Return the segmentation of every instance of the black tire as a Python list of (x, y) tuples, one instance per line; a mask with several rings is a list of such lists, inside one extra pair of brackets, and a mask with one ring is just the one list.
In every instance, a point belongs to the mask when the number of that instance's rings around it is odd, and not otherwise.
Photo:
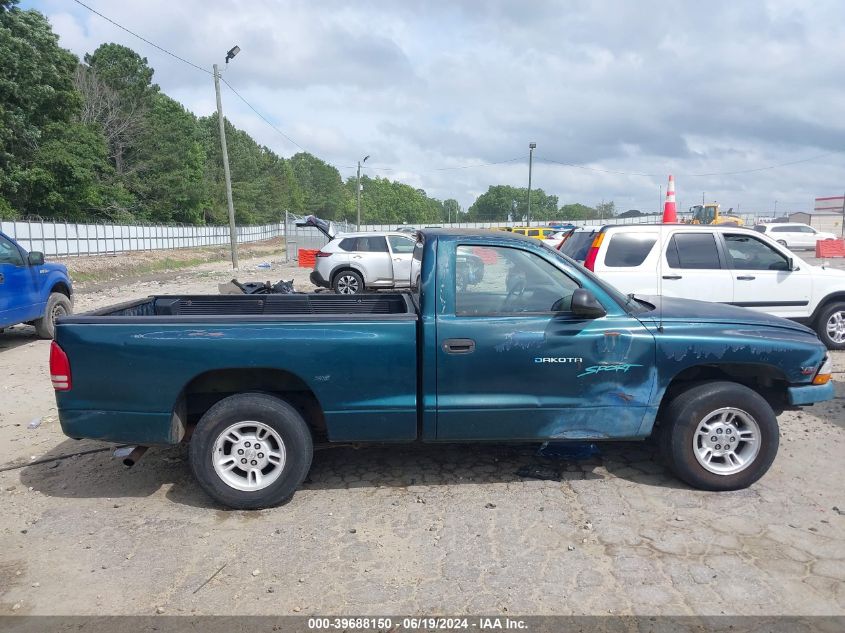
[(72, 313), (72, 304), (70, 300), (66, 295), (56, 292), (52, 292), (48, 298), (43, 317), (34, 321), (33, 324), (39, 337), (45, 339), (53, 339), (55, 335), (55, 320), (60, 316), (68, 315)]
[(784, 240), (777, 240), (777, 243), (785, 247), (788, 247), (787, 242)]
[[(199, 484), (208, 495), (221, 504), (230, 508), (249, 510), (276, 506), (288, 500), (306, 477), (313, 458), (313, 442), (309, 428), (297, 410), (287, 402), (269, 395), (257, 393), (245, 393), (228, 397), (215, 404), (203, 415), (192, 435), (189, 447), (189, 459), (191, 468)], [(223, 433), (235, 423), (257, 422), (268, 426), (280, 436), (283, 443), (285, 460), (277, 479), (264, 488), (251, 491), (237, 489), (226, 482), (214, 468), (215, 445)]]
[[(817, 318), (815, 325), (816, 332), (819, 338), (828, 349), (835, 350), (845, 350), (845, 339), (838, 342), (828, 333), (828, 322), (838, 314), (840, 320), (845, 320), (845, 302), (839, 302), (830, 304), (824, 307)], [(833, 334), (838, 338), (837, 334)]]
[(365, 292), (365, 285), (362, 276), (354, 270), (344, 270), (337, 273), (334, 277), (332, 283), (332, 287), (335, 293), (340, 294), (360, 294)]
[[(765, 399), (752, 389), (736, 383), (724, 381), (715, 381), (696, 385), (676, 396), (661, 415), (660, 432), (661, 451), (667, 464), (677, 477), (696, 488), (711, 491), (725, 491), (743, 489), (753, 484), (766, 473), (775, 459), (779, 443), (779, 430), (775, 414)], [(756, 453), (741, 470), (732, 474), (717, 474), (705, 468), (697, 459), (694, 442), (698, 442), (696, 431), (700, 423), (719, 410), (729, 408), (738, 410), (757, 424), (759, 431), (759, 447)], [(748, 451), (753, 451), (752, 443), (741, 441), (735, 446)], [(718, 467), (722, 460), (728, 461), (726, 457), (715, 457), (718, 461), (711, 467)]]

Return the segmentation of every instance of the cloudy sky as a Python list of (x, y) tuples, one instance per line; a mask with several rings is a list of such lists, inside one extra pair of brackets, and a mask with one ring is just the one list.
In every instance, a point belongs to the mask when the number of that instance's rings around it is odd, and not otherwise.
[[(491, 184), (528, 185), (528, 142), (536, 141), (533, 185), (559, 197), (561, 203), (614, 200), (618, 209), (655, 210), (669, 173), (675, 173), (681, 209), (705, 198), (745, 211), (806, 210), (815, 196), (844, 195), (845, 174), (845, 5), (840, 0), (665, 2), (470, 0), (419, 1), (249, 0), (85, 0), (88, 5), (131, 30), (205, 69), (221, 61), (234, 43), (243, 50), (224, 72), (228, 82), (276, 127), (302, 147), (338, 167), (344, 176), (354, 175), (357, 158), (370, 154), (368, 173), (400, 180), (440, 198), (455, 197), (466, 207)], [(21, 6), (45, 12), (64, 46), (80, 56), (106, 41), (126, 44), (147, 58), (162, 89), (200, 116), (215, 109), (212, 77), (141, 42), (71, 0), (25, 0)], [(300, 151), (224, 87), (226, 117), (283, 156)]]

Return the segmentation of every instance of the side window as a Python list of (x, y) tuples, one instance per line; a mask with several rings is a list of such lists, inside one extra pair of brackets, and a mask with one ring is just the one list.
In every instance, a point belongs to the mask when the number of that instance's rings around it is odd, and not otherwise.
[(339, 248), (343, 250), (348, 252), (352, 252), (357, 250), (357, 238), (345, 238), (338, 244)]
[(768, 245), (759, 240), (747, 235), (739, 234), (725, 234), (725, 240), (729, 257), (734, 269), (743, 270), (789, 270), (788, 261), (786, 257)]
[(413, 240), (398, 236), (388, 236), (390, 247), (394, 254), (409, 254), (414, 252), (415, 247), (415, 243)]
[(17, 247), (9, 240), (1, 236), (0, 237), (0, 264), (12, 264), (18, 266), (22, 266), (24, 262), (21, 254)]
[(617, 233), (612, 236), (605, 255), (604, 264), (609, 267), (633, 267), (641, 265), (653, 248), (657, 240), (657, 235), (650, 233)]
[(501, 247), (458, 246), (456, 254), (456, 272), (455, 279), (456, 315), (463, 316), (505, 315), (509, 314), (567, 312), (570, 308), (572, 295), (579, 285), (563, 272), (535, 254), (517, 249)]
[(674, 235), (669, 242), (666, 254), (667, 262), (670, 268), (693, 269), (721, 269), (714, 235), (710, 233), (680, 233)]
[(816, 233), (816, 231), (813, 227), (807, 226), (803, 226), (805, 227), (799, 227), (799, 229), (798, 229), (801, 233), (814, 234)]
[(791, 232), (793, 231), (792, 227), (786, 226), (778, 226), (773, 228), (772, 227), (771, 232), (779, 232), (777, 233), (784, 232)]
[(531, 229), (527, 231), (527, 235), (531, 237), (539, 237), (540, 233), (539, 229)]

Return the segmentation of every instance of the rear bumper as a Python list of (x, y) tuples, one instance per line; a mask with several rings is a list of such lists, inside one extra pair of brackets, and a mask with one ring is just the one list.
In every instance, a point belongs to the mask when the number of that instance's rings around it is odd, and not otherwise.
[(313, 270), (310, 275), (310, 279), (311, 283), (319, 287), (329, 288), (330, 286), (329, 282), (323, 278), (321, 274), (317, 270)]
[(833, 399), (835, 395), (833, 382), (829, 381), (826, 385), (810, 385), (794, 387), (787, 388), (789, 403), (792, 405), (806, 405)]
[(147, 413), (94, 410), (65, 410), (59, 409), (60, 424), (65, 435), (75, 439), (85, 438), (110, 442), (140, 445), (169, 445), (178, 444), (182, 438), (183, 431), (175, 422), (175, 417), (170, 413)]

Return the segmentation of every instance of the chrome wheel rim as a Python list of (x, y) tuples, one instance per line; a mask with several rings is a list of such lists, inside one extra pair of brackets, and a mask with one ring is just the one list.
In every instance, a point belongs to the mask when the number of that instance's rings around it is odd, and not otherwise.
[(829, 338), (834, 342), (838, 344), (845, 343), (845, 311), (838, 311), (831, 314), (826, 324), (826, 331)]
[(754, 462), (760, 450), (761, 438), (760, 428), (754, 417), (741, 409), (726, 407), (714, 411), (708, 414), (699, 422), (693, 437), (693, 451), (698, 462), (705, 470), (718, 475), (733, 475), (744, 470)]
[(219, 435), (212, 449), (212, 462), (216, 473), (224, 483), (237, 490), (251, 492), (263, 489), (274, 483), (282, 474), (286, 460), (285, 446), (281, 437), (274, 429), (263, 423), (255, 421), (242, 421), (229, 426)]
[(337, 287), (338, 294), (356, 294), (359, 290), (359, 284), (357, 278), (351, 275), (343, 275), (338, 278)]

